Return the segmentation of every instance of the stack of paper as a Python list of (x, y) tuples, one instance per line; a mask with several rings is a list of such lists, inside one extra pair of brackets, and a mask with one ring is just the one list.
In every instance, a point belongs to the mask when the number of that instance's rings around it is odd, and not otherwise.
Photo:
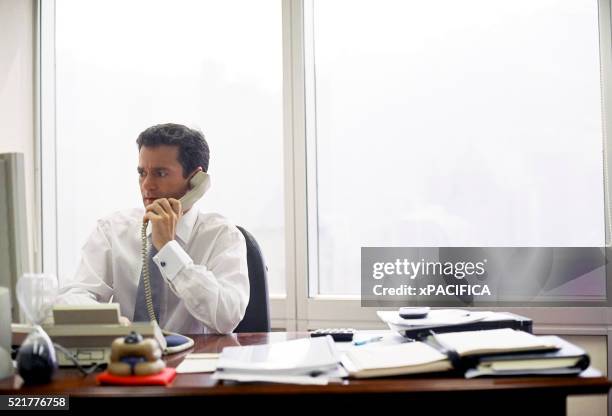
[(188, 373), (203, 373), (212, 372), (216, 371), (218, 358), (220, 354), (214, 353), (191, 353), (186, 356), (176, 369), (177, 374)]
[(233, 347), (225, 347), (217, 363), (217, 371), (212, 377), (219, 380), (249, 381), (257, 381), (300, 384), (326, 384), (332, 379), (338, 379), (348, 374), (339, 365), (339, 357), (332, 336), (308, 338), (264, 345)]

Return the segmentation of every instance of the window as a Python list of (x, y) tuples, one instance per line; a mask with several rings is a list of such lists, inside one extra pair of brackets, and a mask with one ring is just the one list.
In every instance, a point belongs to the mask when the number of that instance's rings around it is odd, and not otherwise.
[(359, 295), (361, 246), (545, 246), (550, 247), (603, 246), (605, 239), (602, 143), (603, 126), (597, 1), (505, 1), (477, 0), (428, 2), (397, 0), (370, 1), (340, 0), (305, 2), (305, 27), (308, 165), (310, 209), (309, 213), (310, 295)]
[(135, 140), (141, 131), (154, 124), (176, 122), (202, 129), (211, 148), (210, 172), (213, 186), (200, 205), (204, 211), (219, 212), (250, 231), (259, 242), (269, 264), (270, 293), (285, 294), (284, 216), (282, 125), (282, 66), (281, 5), (279, 1), (252, 2), (244, 0), (218, 1), (113, 1), (85, 2), (73, 0), (58, 0), (55, 4), (56, 121), (57, 219), (57, 267), (60, 278), (71, 277), (76, 268), (82, 246), (98, 219), (119, 209), (141, 206), (136, 170), (138, 155)]

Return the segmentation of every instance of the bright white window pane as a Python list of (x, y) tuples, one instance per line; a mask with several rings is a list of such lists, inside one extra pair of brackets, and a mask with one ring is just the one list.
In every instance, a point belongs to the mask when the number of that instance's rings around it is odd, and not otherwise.
[[(315, 90), (307, 91), (309, 97), (316, 97), (316, 149), (318, 216), (318, 281), (310, 281), (311, 294), (360, 294), (360, 246), (601, 246), (604, 242), (604, 213), (598, 19), (596, 0), (509, 1), (505, 0), (377, 1), (334, 0), (313, 2)], [(311, 123), (315, 108), (311, 105), (308, 116)]]
[(136, 171), (138, 156), (135, 140), (140, 131), (154, 124), (176, 122), (199, 128), (204, 132), (211, 149), (210, 172), (213, 185), (201, 203), (201, 210), (221, 213), (251, 232), (259, 242), (269, 265), (270, 292), (281, 294), (285, 292), (282, 130), (282, 41), (280, 1), (134, 1), (100, 1), (58, 0), (56, 13), (58, 204), (59, 277), (66, 278), (74, 273), (82, 245), (100, 217), (121, 209), (141, 206)]

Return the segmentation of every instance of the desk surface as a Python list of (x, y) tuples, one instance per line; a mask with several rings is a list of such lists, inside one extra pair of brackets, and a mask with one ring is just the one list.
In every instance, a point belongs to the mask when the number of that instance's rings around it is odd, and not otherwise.
[[(275, 395), (303, 395), (320, 394), (335, 395), (372, 393), (413, 395), (431, 392), (496, 393), (514, 391), (531, 391), (540, 394), (554, 391), (556, 395), (581, 394), (602, 394), (607, 393), (611, 385), (607, 378), (598, 376), (590, 377), (534, 377), (465, 379), (448, 377), (423, 376), (360, 380), (347, 380), (342, 384), (332, 384), (325, 386), (309, 386), (274, 384), (222, 384), (212, 380), (210, 373), (192, 374), (179, 374), (170, 387), (151, 386), (133, 387), (97, 386), (94, 375), (83, 377), (76, 369), (60, 369), (56, 374), (52, 383), (47, 385), (32, 387), (23, 387), (21, 378), (16, 376), (0, 381), (0, 394), (68, 394), (72, 397), (105, 397), (130, 396), (147, 397), (172, 396)], [(167, 357), (167, 364), (171, 367), (176, 367), (188, 352), (220, 352), (225, 346), (262, 344), (306, 337), (308, 333), (254, 333), (221, 336), (215, 335), (194, 336), (196, 342), (193, 350)]]

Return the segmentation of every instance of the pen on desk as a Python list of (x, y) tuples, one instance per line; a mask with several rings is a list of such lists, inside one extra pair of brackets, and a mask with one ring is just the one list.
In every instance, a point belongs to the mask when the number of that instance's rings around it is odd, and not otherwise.
[(378, 336), (368, 339), (359, 341), (355, 341), (354, 344), (356, 346), (364, 345), (371, 342), (376, 342), (382, 340), (383, 338), (382, 336)]

